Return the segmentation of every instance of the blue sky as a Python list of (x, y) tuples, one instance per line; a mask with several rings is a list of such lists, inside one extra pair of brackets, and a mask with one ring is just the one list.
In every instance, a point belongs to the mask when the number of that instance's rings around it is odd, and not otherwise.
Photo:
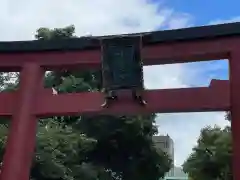
[[(80, 36), (87, 35), (105, 35), (127, 33), (145, 32), (160, 29), (172, 29), (203, 25), (225, 23), (223, 22), (240, 21), (240, 13), (239, 11), (240, 1), (234, 0), (160, 0), (70, 0), (66, 1), (52, 0), (36, 0), (32, 1), (26, 0), (1, 0), (0, 13), (0, 41), (30, 40), (34, 39), (34, 34), (39, 27), (46, 27), (50, 28), (63, 27), (72, 24), (76, 26), (76, 35)], [(228, 65), (227, 61), (220, 61), (159, 66), (144, 67), (144, 78), (146, 87), (150, 89), (167, 88), (174, 88), (200, 86), (207, 86), (212, 78), (219, 79), (228, 79)], [(159, 134), (169, 134), (174, 141), (175, 155), (175, 165), (181, 165), (191, 152), (192, 147), (195, 145), (201, 129), (208, 125), (216, 125), (223, 126), (228, 123), (224, 120), (224, 112), (210, 112), (208, 113), (185, 113), (159, 114), (156, 123), (159, 127)]]
[[(235, 19), (236, 17), (240, 22), (240, 13), (239, 11), (240, 1), (236, 0), (230, 0), (232, 1), (224, 0), (167, 0), (163, 1), (159, 0), (153, 0), (156, 4), (156, 2), (172, 8), (176, 11), (181, 12), (188, 15), (190, 19), (189, 26), (196, 26), (207, 25), (213, 22), (218, 21), (230, 21)], [(196, 68), (201, 69), (201, 75), (199, 74), (197, 83), (196, 81), (192, 82), (188, 82), (193, 86), (202, 85), (206, 85), (210, 76), (213, 80), (214, 78), (221, 79), (228, 79), (228, 60), (222, 60), (220, 61), (213, 61), (209, 62), (193, 63), (189, 64), (190, 69), (194, 69)]]
[[(189, 14), (191, 16), (192, 26), (206, 25), (214, 21), (229, 20), (233, 19), (240, 16), (239, 8), (240, 4), (240, 1), (236, 0), (230, 0), (232, 1), (224, 0), (170, 0), (165, 0), (164, 4), (172, 7), (177, 11), (178, 11)], [(203, 72), (202, 73), (200, 78), (199, 76), (199, 79), (198, 84), (203, 83), (205, 84), (204, 80), (210, 76), (213, 78), (226, 79), (228, 79), (228, 62), (223, 60), (222, 61), (206, 62), (201, 63), (201, 68), (204, 69), (208, 69)], [(194, 63), (189, 66), (198, 66), (200, 65)], [(161, 1), (155, 0), (153, 1), (162, 3)], [(218, 69), (214, 68), (214, 67), (218, 66)], [(215, 66), (212, 68), (210, 67)]]
[[(231, 18), (239, 16), (239, 11), (240, 1), (236, 0), (230, 0), (232, 1), (226, 0), (165, 0), (163, 3), (168, 6), (172, 7), (177, 11), (178, 11), (189, 14), (193, 17), (194, 23), (196, 25), (204, 25), (214, 20), (231, 19)], [(154, 2), (158, 2), (162, 3), (162, 2), (158, 0), (154, 0)]]

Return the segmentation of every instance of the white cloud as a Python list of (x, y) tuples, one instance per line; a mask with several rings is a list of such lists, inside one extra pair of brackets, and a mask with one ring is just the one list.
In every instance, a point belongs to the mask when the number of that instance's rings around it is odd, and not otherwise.
[(183, 81), (184, 80), (183, 77), (186, 70), (185, 67), (187, 67), (183, 64), (172, 64), (170, 65), (166, 65), (150, 66), (144, 67), (144, 75), (145, 85), (147, 89), (157, 89), (174, 88), (187, 87), (187, 83), (186, 85)]
[[(52, 28), (65, 26), (73, 23), (76, 27), (77, 35), (87, 35), (85, 34), (100, 35), (135, 32), (150, 31), (162, 26), (169, 26), (174, 27), (175, 22), (177, 26), (185, 25), (190, 17), (181, 13), (177, 16), (173, 9), (167, 8), (155, 3), (148, 3), (148, 0), (130, 0), (132, 1), (124, 0), (119, 1), (117, 0), (83, 0), (79, 1), (75, 0), (64, 1), (52, 0), (50, 1), (46, 0), (38, 1), (40, 0), (32, 1), (22, 0), (21, 2), (16, 0), (2, 0), (0, 8), (0, 21), (2, 25), (0, 31), (2, 35), (0, 38), (2, 40), (21, 40), (32, 39), (36, 29), (43, 26)], [(174, 21), (177, 17), (179, 22)]]
[(169, 23), (168, 27), (170, 28), (168, 29), (173, 29), (184, 28), (192, 26), (192, 16), (191, 16), (188, 14), (184, 14), (180, 13), (182, 14), (177, 14), (167, 23)]
[[(33, 1), (25, 0), (1, 0), (0, 13), (0, 41), (23, 40), (28, 40), (33, 39), (36, 29), (40, 27), (50, 27), (48, 28), (63, 27), (72, 24), (76, 25), (76, 32), (78, 36), (89, 34), (96, 35), (100, 35), (149, 31), (159, 28), (181, 28), (190, 25), (191, 20), (191, 16), (183, 13), (176, 12), (171, 8), (165, 7), (158, 3), (151, 3), (147, 0), (91, 0), (70, 0), (66, 1), (52, 0), (37, 0)], [(161, 128), (159, 130), (164, 133), (167, 132), (172, 136), (176, 144), (175, 147), (177, 151), (175, 155), (177, 164), (181, 164), (183, 160), (191, 150), (192, 145), (199, 133), (199, 128), (205, 125), (209, 119), (214, 122), (222, 122), (222, 115), (218, 113), (195, 114), (191, 113), (179, 115), (174, 114), (164, 115), (160, 115), (157, 121)], [(181, 64), (176, 65), (158, 66), (144, 68), (146, 87), (153, 88), (165, 88), (188, 87), (189, 85), (185, 80), (192, 76), (187, 72), (188, 66)], [(181, 121), (187, 119), (189, 124)], [(189, 135), (185, 134), (189, 131)]]

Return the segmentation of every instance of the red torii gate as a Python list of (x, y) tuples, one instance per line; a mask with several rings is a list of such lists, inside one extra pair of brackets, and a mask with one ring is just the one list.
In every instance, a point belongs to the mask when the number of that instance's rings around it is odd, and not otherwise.
[(83, 113), (107, 114), (129, 114), (159, 112), (176, 112), (231, 111), (232, 119), (233, 153), (233, 171), (235, 180), (240, 180), (240, 172), (237, 167), (240, 167), (240, 96), (240, 61), (240, 53), (239, 49), (240, 45), (240, 23), (232, 23), (228, 24), (172, 30), (149, 33), (143, 36), (143, 44), (142, 55), (144, 59), (144, 65), (152, 65), (177, 63), (224, 59), (229, 59), (230, 63), (230, 82), (224, 81), (213, 80), (209, 87), (155, 90), (145, 90), (144, 97), (148, 103), (144, 108), (131, 101), (120, 99), (119, 102), (107, 109), (100, 107), (104, 100), (103, 94), (99, 92), (94, 92), (63, 94), (55, 96), (47, 90), (43, 90), (43, 79), (45, 70), (52, 70), (60, 68), (74, 68), (77, 66), (81, 69), (100, 68), (100, 59), (101, 55), (98, 41), (93, 38), (81, 38), (60, 40), (44, 41), (8, 42), (0, 42), (0, 69), (5, 72), (16, 71), (21, 71), (20, 82), (20, 89), (16, 92), (4, 92), (0, 93), (0, 116), (12, 116), (11, 126), (6, 147), (1, 175), (1, 180), (25, 180), (29, 179), (30, 168), (34, 151), (37, 122), (39, 117), (58, 115), (75, 115)]

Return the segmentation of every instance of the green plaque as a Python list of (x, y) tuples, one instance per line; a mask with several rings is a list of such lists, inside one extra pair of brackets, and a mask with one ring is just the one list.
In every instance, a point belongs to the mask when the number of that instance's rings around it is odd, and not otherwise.
[(112, 90), (124, 89), (141, 88), (143, 87), (143, 69), (141, 55), (141, 37), (137, 36), (121, 36), (123, 37), (118, 37), (106, 39), (102, 39), (102, 64), (103, 82), (103, 86), (105, 89)]
[(128, 89), (132, 90), (132, 97), (136, 100), (142, 105), (145, 105), (146, 103), (142, 98), (141, 92), (144, 88), (143, 87), (143, 65), (141, 56), (142, 40), (141, 36), (114, 36), (116, 37), (102, 39), (101, 43), (102, 61), (102, 86), (105, 91), (106, 95), (106, 100), (103, 106), (108, 105), (110, 101), (109, 100), (118, 100), (117, 91), (123, 89)]

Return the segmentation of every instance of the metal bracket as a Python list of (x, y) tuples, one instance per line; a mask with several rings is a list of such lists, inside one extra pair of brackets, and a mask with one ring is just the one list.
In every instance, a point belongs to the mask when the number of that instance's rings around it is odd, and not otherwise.
[(103, 105), (102, 103), (101, 107), (106, 108), (108, 108), (113, 101), (117, 101), (118, 100), (118, 96), (116, 95), (114, 91), (109, 91), (105, 92), (106, 94), (106, 95), (104, 99), (105, 99)]

